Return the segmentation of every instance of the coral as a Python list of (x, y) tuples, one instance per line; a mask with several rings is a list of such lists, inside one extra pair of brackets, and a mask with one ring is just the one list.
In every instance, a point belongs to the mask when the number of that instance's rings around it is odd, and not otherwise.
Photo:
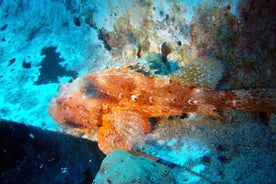
[(112, 183), (141, 183), (164, 184), (171, 183), (171, 184), (175, 183), (171, 173), (170, 168), (167, 167), (161, 164), (159, 164), (150, 159), (142, 157), (136, 157), (126, 152), (120, 150), (116, 150), (109, 154), (103, 161), (100, 170), (97, 175), (93, 183), (95, 184)]
[[(166, 7), (165, 3), (156, 4), (152, 1), (133, 1), (128, 3), (128, 8), (120, 12), (120, 5), (123, 6), (121, 1), (118, 6), (114, 6), (110, 2), (111, 10), (110, 14), (112, 22), (112, 28), (99, 28), (99, 38), (104, 41), (105, 48), (111, 52), (114, 57), (123, 57), (121, 50), (125, 45), (132, 44), (140, 45), (139, 57), (144, 55), (149, 52), (156, 53), (162, 52), (165, 57), (171, 52), (170, 59), (177, 61), (181, 60), (185, 57), (183, 53), (184, 43), (187, 43), (188, 33), (189, 35), (190, 27), (186, 22), (183, 12), (187, 11), (183, 4), (179, 5), (178, 3), (174, 2), (171, 3), (170, 7)], [(162, 47), (163, 42), (171, 45), (168, 47)], [(165, 44), (164, 46), (169, 46)]]
[(273, 27), (275, 27), (275, 21), (271, 15), (275, 15), (275, 3), (271, 1), (260, 1), (246, 0), (244, 1), (240, 1), (237, 10), (239, 15), (235, 15), (230, 12), (232, 6), (228, 6), (224, 8), (203, 9), (197, 12), (192, 22), (191, 29), (191, 48), (196, 47), (199, 56), (210, 55), (214, 55), (224, 59), (228, 64), (227, 66), (229, 75), (223, 80), (228, 82), (228, 87), (223, 88), (261, 87), (266, 86), (275, 86), (275, 72), (271, 72), (276, 69), (275, 61), (275, 37), (273, 31)]
[(238, 25), (236, 17), (230, 11), (227, 7), (223, 9), (218, 8), (199, 10), (195, 16), (192, 23), (191, 28), (191, 39), (192, 37), (191, 43), (197, 47), (198, 53), (199, 56), (212, 55), (216, 55), (222, 57), (228, 54), (232, 54), (231, 52), (229, 53), (229, 49), (233, 48), (237, 45), (238, 31)]
[(147, 41), (147, 37), (143, 37), (144, 33), (143, 31), (147, 29), (146, 28), (142, 29), (137, 29), (131, 25), (130, 20), (126, 18), (122, 17), (118, 19), (117, 23), (114, 27), (114, 31), (108, 31), (104, 29), (101, 29), (100, 32), (99, 38), (103, 40), (105, 44), (105, 48), (109, 50), (114, 50), (123, 48), (125, 45), (132, 44), (136, 44), (140, 46), (142, 51), (144, 51), (148, 50)]

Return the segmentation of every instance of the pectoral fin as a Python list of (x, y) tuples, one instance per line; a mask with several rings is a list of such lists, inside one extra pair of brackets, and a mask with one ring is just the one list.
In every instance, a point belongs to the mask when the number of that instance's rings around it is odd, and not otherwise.
[(104, 118), (109, 121), (104, 121), (103, 125), (98, 131), (98, 144), (100, 149), (106, 154), (107, 154), (114, 150), (119, 149), (130, 151), (135, 143), (142, 142), (145, 135), (151, 131), (151, 125), (147, 118), (142, 117), (137, 113), (132, 111), (126, 110), (122, 110), (124, 111), (115, 112)]
[(131, 149), (131, 145), (123, 138), (119, 135), (113, 126), (108, 124), (104, 124), (103, 126), (99, 128), (97, 136), (98, 136), (98, 145), (100, 149), (103, 153), (108, 154), (114, 150), (120, 149), (123, 150), (129, 150)]

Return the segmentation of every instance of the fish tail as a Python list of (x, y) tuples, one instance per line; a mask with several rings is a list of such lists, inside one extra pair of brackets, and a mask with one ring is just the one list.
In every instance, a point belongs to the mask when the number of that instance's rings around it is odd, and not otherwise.
[(268, 112), (275, 113), (276, 111), (276, 88), (258, 88), (256, 89), (246, 89), (234, 90), (223, 93), (220, 93), (220, 95), (223, 95), (225, 99), (225, 104), (226, 109), (233, 109), (250, 111), (263, 112)]

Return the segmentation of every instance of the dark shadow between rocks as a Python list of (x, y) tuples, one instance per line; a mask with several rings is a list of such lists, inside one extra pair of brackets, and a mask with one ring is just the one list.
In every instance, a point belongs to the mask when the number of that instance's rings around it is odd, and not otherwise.
[(99, 149), (96, 142), (63, 134), (58, 132), (47, 131), (34, 127), (2, 120), (0, 122), (0, 164), (0, 183), (48, 183), (91, 183), (99, 170), (101, 162), (105, 156)]

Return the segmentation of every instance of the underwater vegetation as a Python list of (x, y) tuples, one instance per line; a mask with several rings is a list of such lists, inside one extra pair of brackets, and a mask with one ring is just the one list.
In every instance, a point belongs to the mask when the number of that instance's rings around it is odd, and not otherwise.
[[(219, 78), (222, 76), (217, 73), (224, 71), (218, 59), (205, 57), (193, 62), (189, 65), (176, 72), (166, 76), (146, 76), (133, 70), (128, 67), (123, 67), (115, 69), (109, 69), (86, 75), (73, 81), (74, 82), (62, 85), (57, 96), (51, 102), (49, 109), (51, 116), (62, 125), (83, 130), (88, 135), (96, 129), (99, 148), (106, 154), (118, 149), (132, 151), (133, 144), (143, 141), (144, 136), (151, 131), (151, 124), (148, 118), (157, 117), (168, 117), (171, 115), (180, 115), (186, 113), (194, 113), (205, 114), (221, 118), (221, 116), (218, 111), (223, 110), (236, 109), (240, 110), (276, 113), (276, 88), (239, 89), (241, 90), (218, 91), (214, 90)], [(212, 75), (213, 71), (217, 74)]]

